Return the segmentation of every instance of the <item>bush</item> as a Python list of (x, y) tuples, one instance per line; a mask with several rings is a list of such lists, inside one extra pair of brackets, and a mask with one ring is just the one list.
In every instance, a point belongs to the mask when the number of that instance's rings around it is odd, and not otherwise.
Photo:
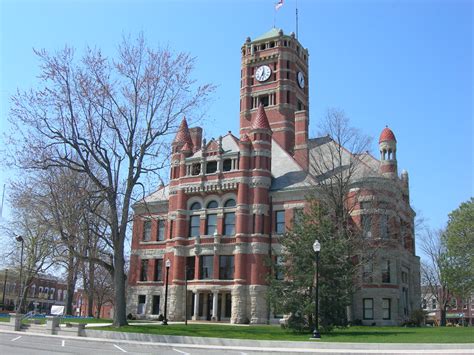
[(310, 331), (310, 328), (307, 319), (303, 316), (299, 314), (298, 315), (292, 314), (288, 319), (287, 323), (287, 327), (295, 332), (306, 332)]
[(417, 310), (412, 311), (408, 320), (402, 324), (403, 326), (414, 327), (419, 327), (425, 323), (426, 312), (421, 309), (417, 309)]

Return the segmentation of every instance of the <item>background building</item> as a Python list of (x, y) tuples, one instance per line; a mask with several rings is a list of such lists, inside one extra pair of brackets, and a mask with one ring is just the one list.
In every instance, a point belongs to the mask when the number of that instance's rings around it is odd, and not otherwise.
[[(331, 137), (309, 138), (308, 52), (292, 34), (274, 28), (253, 41), (248, 37), (241, 50), (240, 121), (239, 138), (230, 132), (209, 142), (202, 138), (202, 127), (189, 128), (184, 118), (172, 145), (170, 182), (134, 206), (134, 219), (128, 295), (128, 312), (139, 317), (154, 318), (164, 313), (165, 261), (170, 260), (169, 278), (168, 315), (169, 320), (183, 320), (186, 313), (190, 319), (224, 320), (236, 323), (265, 323), (276, 318), (268, 310), (266, 296), (269, 255), (277, 255), (280, 251), (278, 239), (306, 204), (306, 196), (317, 189), (318, 181), (330, 175), (332, 171), (316, 172), (314, 166), (318, 159), (326, 159), (328, 151), (337, 144)], [(412, 309), (419, 308), (420, 292), (419, 259), (416, 255), (413, 225), (414, 213), (410, 206), (408, 173), (404, 172), (398, 177), (395, 134), (386, 127), (379, 138), (380, 161), (366, 153), (359, 156), (343, 149), (342, 163), (356, 159), (363, 168), (353, 179), (350, 199), (356, 207), (352, 211), (352, 220), (361, 232), (361, 238), (373, 238), (378, 247), (375, 259), (361, 271), (359, 289), (354, 296), (350, 318), (360, 320), (365, 324), (398, 324), (407, 318)], [(188, 281), (187, 292), (184, 285), (186, 277)]]

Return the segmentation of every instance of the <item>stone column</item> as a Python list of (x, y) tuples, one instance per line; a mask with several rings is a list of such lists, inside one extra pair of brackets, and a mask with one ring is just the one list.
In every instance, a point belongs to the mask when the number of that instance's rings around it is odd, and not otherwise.
[(199, 294), (200, 293), (196, 292), (194, 294), (194, 310), (192, 318), (194, 320), (198, 320), (199, 306)]
[(212, 316), (211, 320), (216, 321), (217, 321), (218, 309), (218, 292), (214, 292), (213, 295), (213, 301), (212, 312)]

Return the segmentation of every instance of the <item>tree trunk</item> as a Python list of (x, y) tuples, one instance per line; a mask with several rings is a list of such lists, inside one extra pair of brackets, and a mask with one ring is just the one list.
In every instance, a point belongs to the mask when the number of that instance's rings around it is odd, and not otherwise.
[(446, 326), (446, 306), (443, 306), (440, 311), (440, 326)]
[(97, 319), (100, 319), (101, 310), (102, 306), (102, 304), (98, 302), (97, 305), (97, 311), (96, 316), (97, 314)]
[(115, 300), (114, 307), (115, 305), (114, 320), (113, 325), (117, 327), (127, 325), (126, 312), (126, 295), (125, 282), (124, 267), (123, 242), (119, 243), (121, 245), (116, 245), (114, 251), (114, 271), (113, 276), (114, 292)]
[(89, 280), (88, 284), (89, 286), (87, 292), (87, 305), (88, 303), (87, 316), (89, 317), (93, 317), (94, 292), (95, 284), (95, 272), (94, 274), (95, 264), (91, 261), (89, 261)]
[(72, 247), (68, 247), (68, 259), (67, 282), (67, 291), (66, 310), (66, 315), (73, 315), (73, 301), (76, 281), (77, 279), (77, 272), (75, 262), (75, 258), (73, 252)]

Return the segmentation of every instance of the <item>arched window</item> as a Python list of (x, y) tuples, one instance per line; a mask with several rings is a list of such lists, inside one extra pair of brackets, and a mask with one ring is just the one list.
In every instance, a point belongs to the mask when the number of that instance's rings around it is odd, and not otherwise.
[(201, 209), (201, 204), (198, 202), (196, 202), (192, 204), (190, 208), (190, 210), (197, 210)]
[(235, 207), (236, 205), (236, 203), (234, 199), (230, 199), (226, 201), (224, 205), (224, 207)]
[(218, 207), (218, 203), (215, 201), (211, 201), (207, 204), (207, 208), (209, 209), (213, 208), (217, 208)]

